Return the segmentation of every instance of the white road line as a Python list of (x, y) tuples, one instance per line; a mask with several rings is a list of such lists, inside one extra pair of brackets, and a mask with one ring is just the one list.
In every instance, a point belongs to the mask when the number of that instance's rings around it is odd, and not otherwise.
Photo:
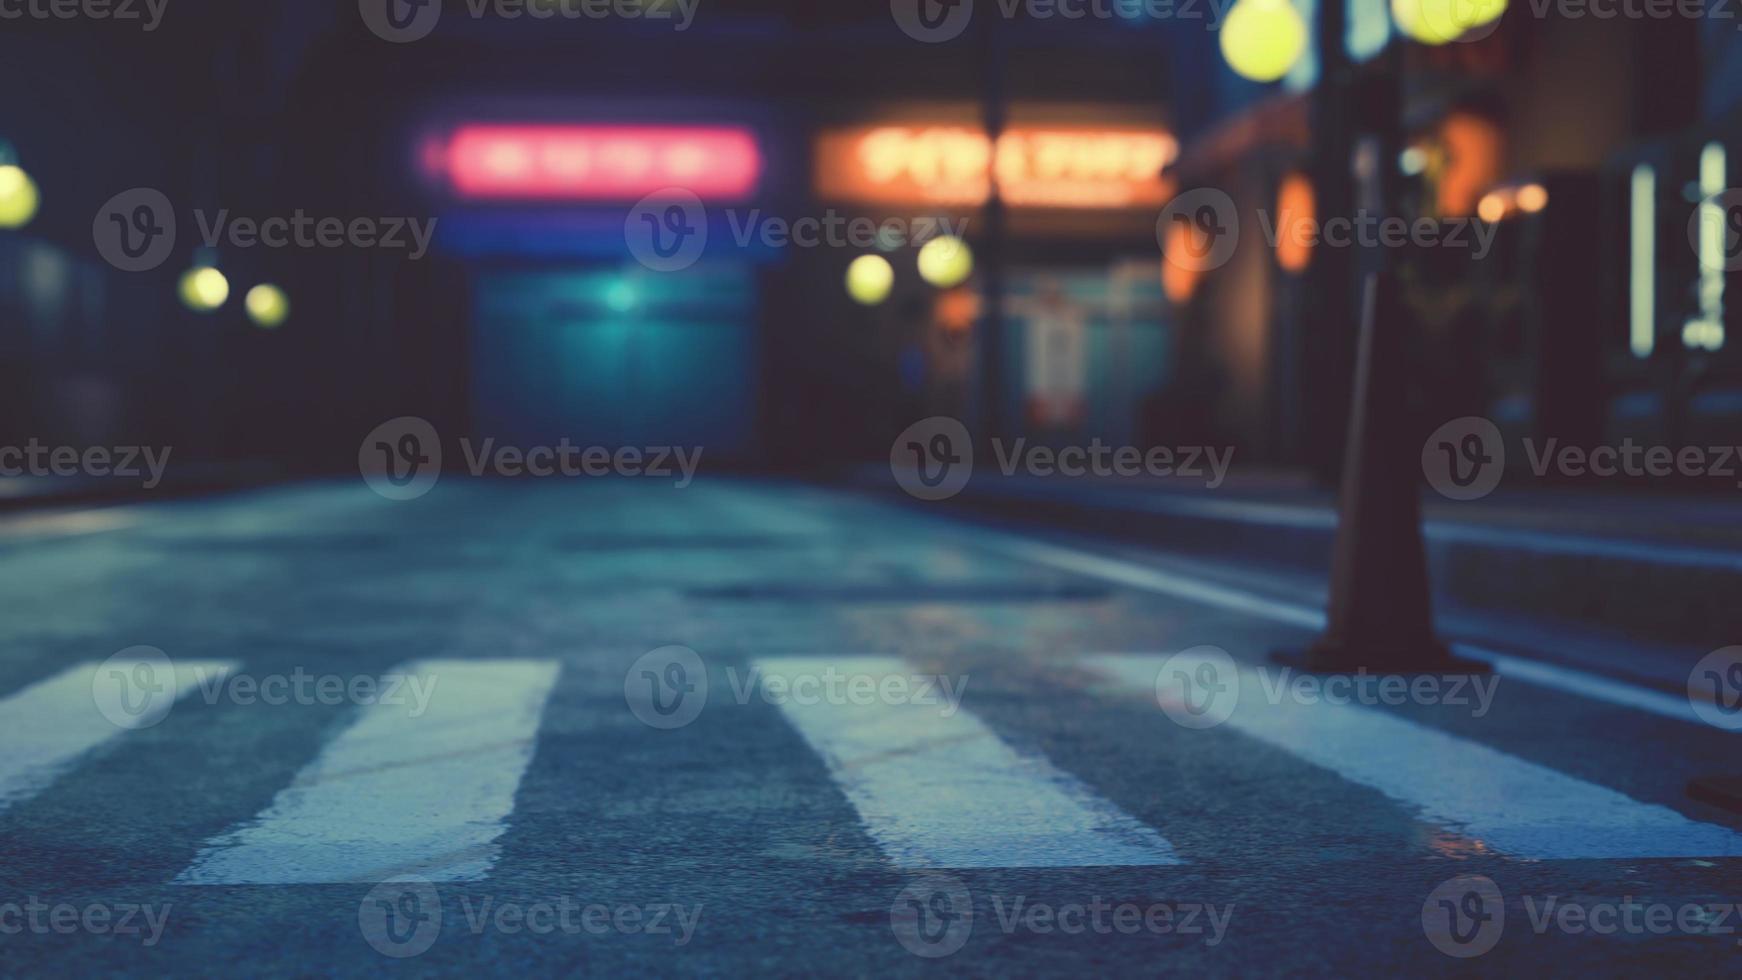
[(1264, 596), (1194, 579), (1138, 564), (1059, 547), (1009, 538), (1006, 550), (1034, 562), (1143, 590), (1157, 592), (1310, 629), (1323, 628), (1324, 615), (1318, 610), (1277, 601)]
[(1456, 649), (1464, 655), (1491, 662), (1502, 676), (1520, 679), (1541, 686), (1569, 691), (1592, 699), (1637, 709), (1698, 725), (1705, 725), (1694, 713), (1688, 700), (1658, 691), (1542, 662), (1507, 656), (1464, 644), (1456, 644)]
[[(1742, 857), (1742, 835), (1722, 826), (1693, 821), (1664, 806), (1642, 802), (1617, 792), (1375, 709), (1352, 704), (1304, 703), (1285, 696), (1272, 702), (1255, 670), (1242, 667), (1238, 702), (1224, 725), (1420, 810), (1420, 816), (1505, 855), (1529, 859)], [(1121, 689), (1155, 698), (1158, 674), (1170, 658), (1160, 655), (1096, 655), (1082, 661), (1114, 679)], [(1183, 661), (1168, 667), (1184, 669), (1192, 677), (1197, 664)]]
[(223, 677), (235, 664), (216, 660), (182, 661), (174, 664), (175, 684), (173, 692), (166, 690), (147, 703), (150, 712), (133, 719), (127, 728), (105, 717), (93, 692), (99, 670), (131, 671), (127, 660), (112, 658), (104, 663), (83, 663), (22, 690), (0, 702), (0, 732), (4, 732), (4, 751), (0, 751), (0, 810), (36, 795), (77, 759), (133, 728), (142, 728), (159, 721), (175, 702), (195, 688), (201, 678)]
[(74, 536), (104, 532), (134, 526), (141, 522), (139, 515), (130, 509), (117, 507), (91, 510), (29, 514), (13, 517), (0, 518), (0, 539), (15, 537), (28, 538), (63, 536)]
[[(1107, 558), (1070, 549), (1011, 538), (1004, 546), (1006, 551), (1038, 563), (1138, 589), (1159, 593), (1312, 630), (1323, 629), (1325, 622), (1323, 611), (1117, 559)], [(1507, 655), (1469, 644), (1456, 644), (1458, 652), (1491, 663), (1502, 676), (1702, 726), (1688, 701), (1659, 691), (1549, 663)]]
[[(949, 711), (943, 703), (885, 703), (879, 698), (811, 698), (807, 705), (790, 696), (779, 705), (789, 721), (821, 757), (889, 860), (900, 868), (971, 868), (1160, 866), (1182, 864), (1167, 839), (1040, 757), (1020, 754), (967, 711)], [(837, 675), (874, 677), (909, 676), (914, 672), (899, 658), (888, 657), (772, 658), (755, 663), (764, 678), (822, 678), (832, 669)]]
[(360, 709), (359, 716), (252, 821), (211, 840), (175, 883), (193, 885), (376, 882), (396, 874), (414, 874), (433, 881), (476, 881), (485, 877), (496, 858), (495, 842), (505, 830), (518, 787), (532, 756), (539, 722), (560, 668), (555, 662), (523, 660), (429, 660), (394, 669), (431, 692), (425, 712), (417, 715), (411, 696), (401, 704), (376, 703)]

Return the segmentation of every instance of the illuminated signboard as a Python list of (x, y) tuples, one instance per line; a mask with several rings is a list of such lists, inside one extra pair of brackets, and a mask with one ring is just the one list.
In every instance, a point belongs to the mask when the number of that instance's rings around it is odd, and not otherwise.
[(1161, 171), (1178, 157), (1178, 143), (1172, 135), (1158, 130), (1058, 127), (1016, 127), (1002, 133), (994, 150), (985, 132), (967, 127), (890, 125), (826, 131), (818, 137), (816, 157), (817, 189), (821, 197), (878, 204), (976, 206), (987, 201), (994, 174), (1005, 203), (1020, 207), (1098, 209), (1162, 207), (1172, 194)]
[(483, 199), (631, 201), (658, 190), (679, 186), (708, 201), (744, 199), (754, 190), (762, 170), (762, 157), (755, 136), (745, 128), (725, 127), (470, 124), (457, 129), (441, 152), (441, 168), (452, 189), (463, 198)]

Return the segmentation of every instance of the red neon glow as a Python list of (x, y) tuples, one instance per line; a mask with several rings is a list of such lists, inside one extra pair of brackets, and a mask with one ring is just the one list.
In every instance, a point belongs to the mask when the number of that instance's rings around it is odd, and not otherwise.
[(728, 127), (673, 127), (473, 124), (459, 127), (446, 150), (446, 171), (452, 186), (461, 196), (480, 199), (563, 200), (632, 200), (669, 187), (685, 188), (705, 200), (744, 199), (754, 190), (762, 170), (762, 157), (754, 136), (747, 129)]

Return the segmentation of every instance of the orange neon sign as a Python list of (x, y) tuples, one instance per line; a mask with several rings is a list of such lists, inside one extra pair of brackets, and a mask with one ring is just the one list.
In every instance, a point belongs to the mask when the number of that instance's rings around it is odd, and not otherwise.
[(1161, 171), (1178, 156), (1178, 143), (1172, 135), (1158, 130), (1051, 127), (1017, 127), (1002, 133), (995, 149), (983, 131), (957, 125), (910, 126), (891, 125), (826, 131), (817, 138), (817, 193), (826, 198), (881, 204), (949, 206), (977, 206), (987, 201), (994, 176), (1004, 201), (1011, 206), (1102, 209), (1160, 207), (1171, 196)]

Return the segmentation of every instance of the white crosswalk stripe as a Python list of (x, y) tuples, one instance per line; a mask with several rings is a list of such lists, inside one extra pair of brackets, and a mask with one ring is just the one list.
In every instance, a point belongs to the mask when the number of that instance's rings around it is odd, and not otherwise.
[[(908, 700), (897, 703), (879, 697), (835, 701), (786, 697), (780, 704), (786, 718), (825, 761), (831, 775), (858, 812), (869, 833), (892, 863), (903, 868), (961, 868), (1151, 866), (1181, 864), (1168, 840), (1038, 756), (1020, 754), (971, 713)], [(782, 678), (790, 691), (799, 678), (820, 678), (828, 671), (854, 677), (880, 678), (911, 675), (911, 669), (897, 657), (764, 659), (755, 663), (764, 678)]]
[[(405, 873), (437, 881), (482, 881), (492, 872), (561, 667), (553, 660), (427, 660), (393, 670), (431, 693), (422, 713), (414, 698), (362, 707), (258, 816), (204, 842), (177, 885), (371, 883)], [(897, 656), (769, 657), (753, 663), (762, 685), (782, 684), (781, 717), (816, 755), (886, 860), (902, 869), (1168, 866), (1186, 863), (1167, 838), (1043, 756), (1019, 746), (934, 687), (929, 698), (798, 696), (804, 677), (912, 678), (913, 668)], [(1241, 699), (1225, 727), (1403, 804), (1407, 812), (1500, 855), (1531, 860), (1742, 857), (1742, 835), (1378, 708), (1273, 697), (1249, 666), (1239, 676)], [(13, 734), (0, 761), (0, 810), (30, 797), (126, 730), (103, 716), (91, 697), (100, 669), (127, 671), (128, 662), (79, 665), (0, 700), (0, 727)], [(1153, 699), (1165, 654), (1107, 654), (1078, 661), (1109, 680), (1102, 695)], [(174, 664), (175, 684), (161, 686), (158, 714), (179, 698), (236, 668), (227, 661), (185, 661)], [(1210, 731), (1207, 752), (1239, 752), (1239, 742)]]
[[(1240, 668), (1238, 699), (1224, 725), (1418, 809), (1422, 817), (1505, 855), (1531, 859), (1715, 857), (1742, 856), (1742, 835), (1722, 826), (1693, 821), (1664, 806), (1651, 804), (1378, 709), (1353, 704), (1266, 698), (1264, 685), (1252, 668)], [(1084, 663), (1104, 673), (1126, 692), (1154, 699), (1162, 668), (1192, 676), (1205, 661), (1187, 653), (1172, 661), (1166, 655), (1095, 655)]]
[(538, 660), (426, 660), (397, 669), (431, 695), (421, 715), (410, 703), (369, 705), (254, 821), (210, 841), (176, 883), (193, 885), (370, 882), (403, 873), (440, 881), (481, 881), (489, 872), (532, 752), (546, 702), (560, 670), (557, 662)]
[[(174, 663), (172, 685), (161, 667), (169, 661), (119, 657), (100, 663), (82, 663), (0, 700), (0, 732), (4, 732), (5, 749), (0, 754), (0, 811), (32, 797), (87, 754), (132, 730), (159, 722), (175, 702), (199, 685), (201, 680), (219, 678), (234, 666), (229, 661), (203, 660)], [(137, 670), (147, 672), (139, 691), (125, 690)]]

